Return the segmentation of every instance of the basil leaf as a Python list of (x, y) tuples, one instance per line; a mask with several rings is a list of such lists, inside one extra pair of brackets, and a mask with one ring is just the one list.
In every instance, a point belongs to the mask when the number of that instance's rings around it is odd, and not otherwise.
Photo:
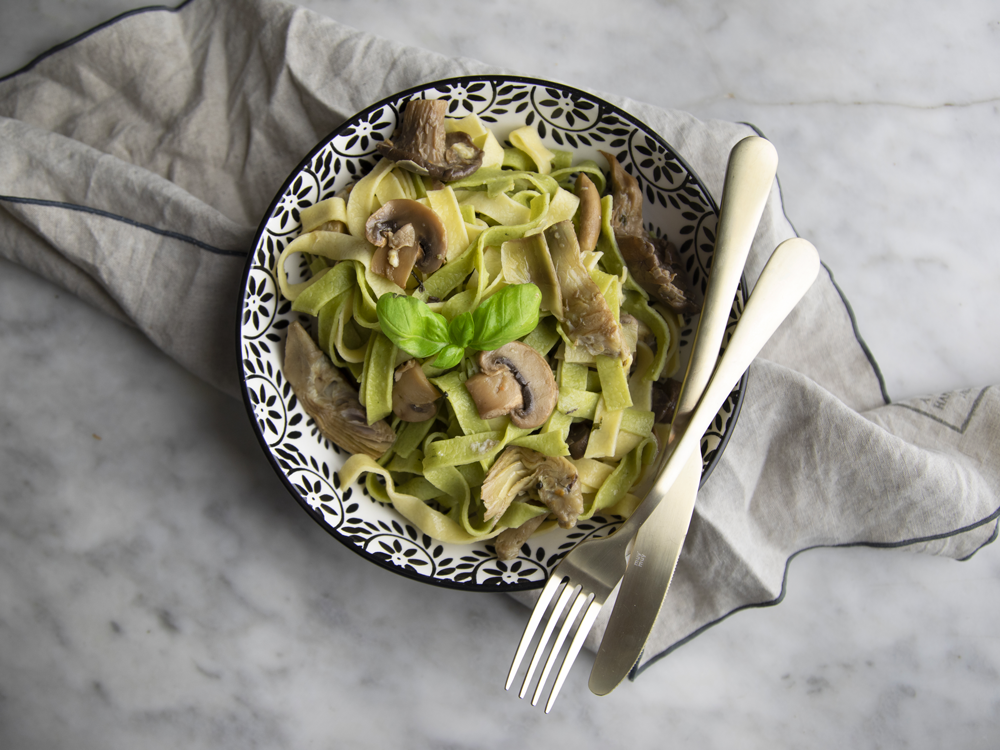
[(474, 348), (484, 351), (494, 350), (531, 332), (538, 324), (541, 301), (541, 291), (532, 283), (508, 286), (484, 302), (472, 312), (475, 332), (470, 344)]
[(450, 339), (452, 344), (464, 348), (469, 345), (472, 340), (474, 333), (474, 324), (472, 312), (466, 311), (457, 316), (450, 322), (448, 330)]
[(459, 364), (464, 354), (464, 348), (459, 346), (451, 345), (447, 345), (433, 362), (433, 366), (445, 369), (449, 369), (454, 367)]
[(448, 324), (444, 316), (434, 312), (421, 300), (411, 297), (388, 293), (382, 295), (377, 302), (376, 310), (382, 332), (397, 346), (414, 357), (425, 358), (439, 352), (449, 344)]

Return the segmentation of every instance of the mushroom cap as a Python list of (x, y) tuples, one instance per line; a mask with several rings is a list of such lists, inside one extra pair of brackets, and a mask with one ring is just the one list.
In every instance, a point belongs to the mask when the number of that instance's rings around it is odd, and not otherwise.
[(378, 249), (372, 260), (373, 271), (393, 280), (399, 286), (405, 288), (405, 282), (414, 266), (425, 274), (433, 273), (445, 262), (447, 247), (447, 235), (445, 225), (432, 209), (414, 200), (408, 199), (389, 200), (369, 217), (365, 226), (365, 238)]
[(415, 173), (446, 181), (453, 181), (470, 175), (478, 169), (482, 163), (483, 151), (476, 146), (469, 135), (461, 132), (445, 133), (444, 124), (448, 103), (442, 99), (431, 100), (415, 99), (409, 102), (403, 112), (402, 120), (393, 138), (379, 143), (376, 148), (381, 155), (395, 162), (402, 168)]
[(441, 397), (441, 392), (428, 380), (417, 359), (411, 359), (396, 368), (393, 379), (392, 399), (393, 413), (402, 420), (408, 422), (423, 422), (434, 417), (438, 411), (435, 402)]
[(558, 388), (550, 366), (536, 350), (519, 341), (513, 341), (495, 350), (479, 353), (479, 367), (485, 376), (501, 375), (500, 379), (492, 382), (501, 382), (505, 370), (520, 388), (522, 403), (509, 411), (512, 422), (518, 427), (532, 429), (539, 427), (549, 418), (558, 400)]

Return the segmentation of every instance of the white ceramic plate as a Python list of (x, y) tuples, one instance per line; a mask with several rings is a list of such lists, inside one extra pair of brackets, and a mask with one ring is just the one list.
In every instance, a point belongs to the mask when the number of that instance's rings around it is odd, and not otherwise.
[[(369, 560), (408, 577), (443, 586), (478, 591), (513, 591), (540, 587), (562, 556), (582, 539), (610, 534), (619, 524), (614, 518), (593, 517), (570, 530), (557, 529), (530, 539), (515, 561), (498, 562), (490, 542), (467, 545), (443, 544), (420, 532), (391, 508), (370, 498), (362, 483), (343, 487), (338, 472), (347, 454), (322, 437), (293, 394), (281, 370), (285, 329), (298, 316), (276, 290), (275, 264), (280, 252), (300, 232), (299, 211), (330, 196), (371, 169), (378, 160), (375, 144), (391, 136), (399, 114), (413, 98), (448, 98), (449, 116), (462, 117), (474, 112), (503, 141), (511, 130), (526, 124), (535, 126), (548, 148), (574, 150), (577, 160), (587, 158), (604, 163), (597, 151), (610, 151), (636, 177), (644, 193), (644, 218), (650, 231), (668, 236), (680, 250), (692, 280), (703, 292), (713, 249), (718, 211), (709, 193), (677, 152), (656, 133), (619, 108), (580, 90), (537, 79), (490, 76), (449, 79), (401, 92), (356, 114), (314, 148), (284, 183), (262, 221), (242, 280), (237, 338), (244, 401), (265, 454), (296, 501), (333, 536)], [(736, 423), (746, 384), (746, 375), (703, 438), (704, 481), (714, 468)], [(688, 320), (681, 338), (682, 355), (693, 337), (695, 320)], [(746, 292), (740, 289), (729, 324), (739, 318)]]

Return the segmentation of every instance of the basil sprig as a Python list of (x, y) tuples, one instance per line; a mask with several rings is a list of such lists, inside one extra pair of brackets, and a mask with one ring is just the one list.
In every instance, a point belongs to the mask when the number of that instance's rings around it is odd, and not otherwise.
[(456, 366), (461, 360), (467, 347), (482, 351), (490, 351), (529, 334), (538, 324), (541, 300), (541, 291), (533, 283), (507, 286), (473, 310), (461, 313), (450, 322), (442, 315), (431, 310), (426, 303), (416, 298), (403, 295), (384, 294), (378, 300), (376, 310), (383, 333), (401, 349), (415, 357), (426, 358), (435, 355), (434, 366), (446, 369)]

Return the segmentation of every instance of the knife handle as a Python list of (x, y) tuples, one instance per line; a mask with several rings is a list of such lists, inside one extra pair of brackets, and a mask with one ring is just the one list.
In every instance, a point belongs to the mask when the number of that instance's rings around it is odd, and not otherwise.
[(679, 438), (673, 451), (648, 496), (636, 509), (623, 526), (635, 530), (651, 513), (678, 476), (689, 454), (700, 445), (701, 437), (757, 354), (813, 283), (819, 271), (819, 256), (811, 243), (801, 238), (792, 238), (781, 243), (775, 250), (758, 279), (726, 348), (695, 410), (675, 420), (675, 425), (680, 422)]

